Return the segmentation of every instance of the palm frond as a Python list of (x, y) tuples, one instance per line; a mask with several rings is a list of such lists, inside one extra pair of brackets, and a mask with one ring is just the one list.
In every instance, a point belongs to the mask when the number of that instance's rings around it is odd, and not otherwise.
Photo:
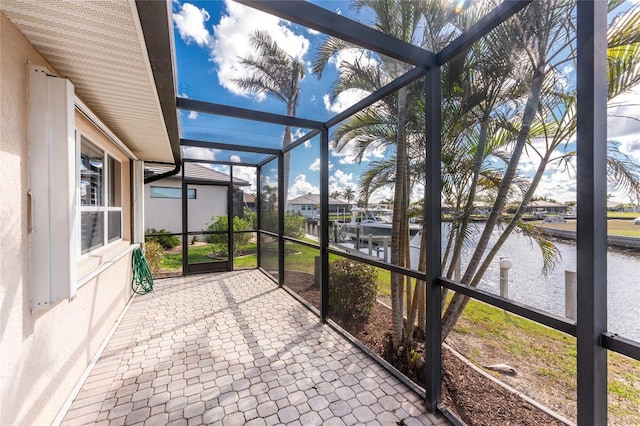
[(312, 73), (320, 79), (325, 68), (331, 59), (338, 53), (343, 50), (350, 48), (356, 48), (358, 47), (345, 41), (334, 37), (329, 37), (317, 48), (315, 58), (312, 67)]
[(542, 273), (545, 275), (555, 270), (562, 258), (559, 249), (550, 241), (545, 238), (544, 235), (531, 224), (523, 221), (518, 221), (517, 226), (519, 232), (537, 245), (542, 255), (543, 264)]

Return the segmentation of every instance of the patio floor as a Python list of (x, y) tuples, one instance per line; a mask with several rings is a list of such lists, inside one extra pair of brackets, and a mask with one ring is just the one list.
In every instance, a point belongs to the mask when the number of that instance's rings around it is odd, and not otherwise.
[(233, 425), (349, 425), (353, 424), (382, 425), (448, 425), (447, 419), (426, 412), (421, 399), (364, 353), (331, 328), (320, 323), (317, 317), (258, 270), (251, 270), (156, 280), (153, 293), (136, 297), (61, 423), (72, 425), (83, 424), (116, 425), (128, 424), (161, 425), (169, 424), (182, 425), (214, 424)]

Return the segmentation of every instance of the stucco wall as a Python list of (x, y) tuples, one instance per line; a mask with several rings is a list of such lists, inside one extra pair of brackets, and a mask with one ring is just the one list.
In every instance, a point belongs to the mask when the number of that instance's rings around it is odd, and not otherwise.
[[(28, 181), (27, 62), (44, 66), (55, 72), (33, 48), (10, 21), (0, 12), (0, 76), (1, 122), (0, 153), (0, 231), (1, 235), (0, 254), (0, 387), (0, 425), (35, 425), (51, 423), (129, 299), (130, 261), (129, 254), (78, 289), (77, 298), (56, 303), (51, 309), (32, 314), (29, 305), (29, 237), (27, 229), (27, 199)], [(78, 274), (83, 275), (103, 262), (130, 248), (128, 241), (122, 241), (104, 249), (97, 256), (79, 259)], [(124, 234), (127, 238), (130, 232), (129, 193), (129, 182), (125, 179), (125, 213)], [(96, 132), (97, 143), (106, 146), (122, 159), (120, 155), (101, 133)], [(77, 125), (92, 133), (87, 124), (76, 114)], [(125, 160), (122, 167), (129, 167)]]
[[(145, 185), (145, 229), (153, 228), (157, 230), (164, 229), (168, 231), (178, 233), (182, 232), (182, 199), (150, 198), (150, 186), (181, 188), (180, 180), (170, 179), (161, 179), (161, 180)], [(188, 199), (188, 219), (189, 231), (198, 231), (204, 229), (214, 215), (218, 216), (227, 214), (227, 186), (197, 185), (190, 184), (189, 188), (196, 188), (196, 199)]]

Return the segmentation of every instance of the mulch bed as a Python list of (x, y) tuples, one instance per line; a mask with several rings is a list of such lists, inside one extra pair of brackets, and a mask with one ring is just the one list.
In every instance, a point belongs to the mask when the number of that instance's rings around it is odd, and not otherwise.
[[(443, 347), (442, 354), (443, 369), (442, 390), (442, 402), (448, 409), (469, 426), (508, 425), (564, 425), (561, 422), (480, 374)], [(389, 353), (390, 341), (390, 326), (392, 322), (391, 310), (377, 302), (368, 319), (349, 322), (337, 320), (340, 325), (365, 345), (422, 386), (420, 378), (423, 374), (418, 374), (403, 362), (398, 362), (400, 357)], [(320, 300), (320, 293), (313, 281), (313, 275), (299, 272), (285, 271), (285, 285), (313, 306), (319, 308)], [(419, 342), (414, 349), (421, 353), (423, 346)]]

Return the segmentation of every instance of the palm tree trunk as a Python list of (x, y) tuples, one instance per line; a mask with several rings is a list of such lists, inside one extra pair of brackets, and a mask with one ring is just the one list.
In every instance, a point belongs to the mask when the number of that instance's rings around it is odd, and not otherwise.
[[(491, 235), (499, 219), (507, 200), (510, 187), (515, 177), (520, 158), (528, 139), (529, 132), (537, 111), (545, 76), (545, 51), (544, 47), (539, 47), (537, 65), (534, 75), (529, 95), (524, 111), (521, 123), (521, 127), (517, 137), (515, 147), (502, 181), (494, 206), (490, 214), (480, 239), (462, 279), (462, 283), (470, 283), (480, 263), (488, 245)], [(442, 341), (446, 338), (460, 317), (468, 299), (457, 292), (449, 304), (443, 317), (442, 326)]]
[[(406, 136), (404, 132), (404, 119), (406, 103), (406, 88), (404, 87), (398, 91), (398, 112), (397, 129), (396, 162), (396, 182), (394, 192), (394, 198), (396, 201), (393, 208), (393, 217), (390, 260), (393, 265), (401, 265), (405, 260), (403, 247), (404, 243), (403, 232), (404, 227), (402, 227), (404, 206), (403, 207), (404, 192), (406, 177)], [(392, 343), (394, 351), (400, 346), (402, 338), (403, 326), (404, 301), (402, 285), (403, 281), (400, 274), (393, 272), (391, 274), (392, 323)]]
[(460, 259), (462, 250), (462, 246), (473, 208), (473, 203), (475, 199), (476, 191), (481, 169), (482, 163), (485, 157), (484, 153), (487, 139), (488, 138), (489, 118), (491, 110), (491, 106), (487, 104), (480, 122), (481, 129), (474, 159), (473, 176), (470, 186), (470, 190), (468, 196), (460, 221), (458, 234), (455, 243), (452, 256), (447, 273), (446, 277), (450, 279), (452, 277), (457, 264)]

